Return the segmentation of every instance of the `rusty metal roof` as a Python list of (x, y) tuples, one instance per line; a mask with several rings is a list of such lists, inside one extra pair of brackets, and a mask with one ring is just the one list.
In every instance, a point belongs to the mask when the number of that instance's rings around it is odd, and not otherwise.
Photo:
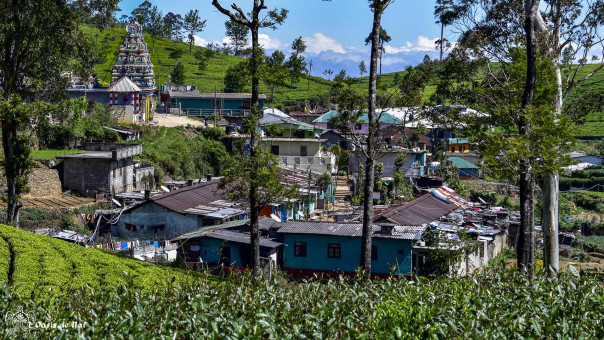
[(151, 201), (173, 211), (184, 214), (206, 215), (214, 213), (222, 214), (222, 212), (229, 216), (243, 211), (236, 209), (241, 207), (240, 204), (228, 200), (228, 197), (221, 191), (217, 187), (219, 180), (215, 179), (210, 181), (202, 182), (194, 185), (151, 197)]
[(457, 205), (440, 199), (430, 194), (426, 194), (411, 201), (401, 205), (391, 207), (380, 215), (376, 216), (375, 221), (386, 221), (398, 225), (421, 225), (429, 223), (440, 218), (457, 209)]

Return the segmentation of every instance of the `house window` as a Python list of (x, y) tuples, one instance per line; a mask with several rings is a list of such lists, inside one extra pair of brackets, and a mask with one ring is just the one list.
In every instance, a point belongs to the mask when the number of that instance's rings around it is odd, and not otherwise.
[(300, 157), (295, 157), (294, 160), (295, 164), (300, 165)]
[(294, 256), (301, 257), (306, 257), (307, 255), (307, 243), (305, 242), (294, 242)]
[(300, 146), (300, 155), (303, 156), (307, 156), (307, 146)]
[(404, 249), (399, 249), (398, 248), (397, 253), (403, 255), (404, 253)]
[(372, 245), (371, 250), (371, 260), (373, 261), (377, 261), (378, 259), (378, 247), (376, 245)]
[(305, 138), (305, 131), (303, 130), (296, 130), (294, 133), (294, 137), (297, 138)]
[(330, 243), (328, 245), (328, 258), (340, 258), (341, 248), (340, 249), (340, 244)]
[(287, 157), (282, 157), (282, 164), (286, 166), (288, 165), (288, 161)]
[(355, 128), (358, 132), (359, 131), (362, 129), (362, 123), (355, 123)]
[(328, 122), (326, 126), (327, 129), (332, 129), (333, 127), (332, 128), (332, 123)]
[(219, 108), (221, 106), (220, 103), (220, 99), (212, 99), (212, 107), (215, 108)]
[(274, 155), (279, 155), (279, 145), (271, 145), (271, 153)]
[(245, 110), (249, 110), (250, 108), (250, 102), (249, 100), (246, 100), (242, 101), (242, 108)]

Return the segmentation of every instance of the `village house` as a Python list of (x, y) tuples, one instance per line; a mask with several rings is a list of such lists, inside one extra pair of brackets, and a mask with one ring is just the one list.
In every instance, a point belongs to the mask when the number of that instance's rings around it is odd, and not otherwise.
[(98, 194), (108, 193), (113, 195), (120, 193), (133, 191), (136, 186), (147, 186), (153, 179), (154, 168), (150, 166), (135, 169), (133, 158), (142, 153), (142, 146), (133, 144), (99, 143), (86, 143), (84, 148), (86, 151), (75, 154), (62, 155), (55, 158), (64, 160), (58, 165), (62, 171), (62, 185), (64, 190), (69, 190), (86, 197), (94, 197)]
[[(277, 115), (272, 113), (266, 113), (260, 120), (260, 125), (263, 129), (264, 135), (259, 144), (278, 158), (279, 166), (283, 167), (307, 170), (316, 173), (330, 173), (335, 170), (335, 156), (322, 148), (322, 144), (324, 140), (319, 138), (321, 130), (310, 124), (298, 121), (288, 116)], [(278, 129), (278, 134), (269, 136), (266, 132), (271, 127)]]
[[(340, 274), (354, 276), (361, 256), (362, 223), (307, 222), (297, 221), (291, 221), (284, 224), (277, 232), (283, 237), (283, 270), (294, 278), (311, 277), (315, 274), (333, 276)], [(374, 225), (372, 239), (372, 275), (385, 276), (391, 274), (407, 275), (412, 273), (412, 264), (411, 259), (413, 243), (421, 234), (421, 228), (405, 226), (382, 226)]]
[[(322, 115), (314, 120), (313, 119), (313, 123), (318, 127), (324, 130), (333, 130), (339, 132), (331, 122), (333, 118), (341, 114), (336, 110), (331, 110)], [(351, 133), (355, 135), (367, 135), (369, 130), (368, 118), (368, 114), (365, 113), (359, 117), (358, 121), (351, 127)], [(386, 112), (385, 112), (380, 115), (379, 120), (379, 124), (380, 129), (395, 124), (399, 125), (403, 122), (397, 118)]]
[[(194, 116), (207, 116), (215, 114), (222, 116), (241, 117), (248, 116), (251, 111), (251, 93), (200, 93), (195, 86), (189, 85), (162, 85), (163, 90), (162, 92), (161, 101), (166, 107), (166, 113), (182, 113)], [(261, 111), (263, 109), (264, 103), (268, 98), (263, 94), (259, 94), (258, 103)]]
[[(178, 254), (186, 263), (201, 265), (205, 267), (213, 267), (240, 268), (251, 267), (250, 248), (249, 220), (239, 220), (215, 226), (203, 227), (196, 230), (177, 237), (173, 240), (179, 243)], [(273, 268), (277, 266), (279, 259), (278, 257), (280, 248), (282, 244), (266, 238), (260, 237), (260, 255), (262, 262), (267, 263)]]
[(480, 171), (480, 167), (473, 164), (464, 159), (457, 157), (450, 157), (446, 160), (452, 165), (457, 168), (459, 172), (459, 176), (466, 178), (475, 178), (481, 176)]
[[(383, 168), (382, 177), (392, 177), (396, 169), (395, 162), (398, 155), (402, 153), (406, 154), (406, 160), (402, 168), (406, 178), (415, 178), (423, 175), (426, 161), (426, 151), (412, 150), (396, 147), (398, 148), (385, 149), (378, 151), (375, 161), (383, 164)], [(359, 167), (365, 163), (366, 159), (364, 153), (360, 150), (354, 150), (349, 157), (349, 170), (354, 173), (358, 172)]]
[(225, 194), (221, 193), (218, 189), (218, 178), (212, 180), (190, 185), (181, 189), (148, 197), (142, 202), (123, 210), (119, 219), (111, 228), (113, 236), (136, 239), (172, 239), (185, 233), (193, 231), (201, 227), (217, 225), (227, 222), (244, 219), (248, 217), (242, 205), (229, 201)]

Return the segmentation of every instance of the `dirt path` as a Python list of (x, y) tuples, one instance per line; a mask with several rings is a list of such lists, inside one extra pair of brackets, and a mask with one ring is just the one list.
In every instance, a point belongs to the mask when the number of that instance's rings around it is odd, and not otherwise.
[(156, 113), (154, 117), (154, 121), (156, 121), (158, 126), (172, 127), (179, 126), (184, 126), (188, 125), (197, 126), (204, 126), (204, 122), (197, 120), (189, 118), (186, 116), (179, 116), (168, 114), (158, 114)]

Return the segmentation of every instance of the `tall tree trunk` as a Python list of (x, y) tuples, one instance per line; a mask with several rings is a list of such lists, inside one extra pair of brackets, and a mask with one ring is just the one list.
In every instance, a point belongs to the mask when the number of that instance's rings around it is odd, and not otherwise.
[(373, 19), (372, 34), (371, 55), (369, 75), (368, 117), (369, 129), (367, 140), (367, 158), (365, 166), (365, 174), (363, 212), (363, 221), (361, 259), (361, 267), (364, 271), (364, 275), (370, 276), (371, 272), (371, 255), (374, 213), (373, 200), (373, 190), (374, 184), (376, 148), (375, 141), (378, 130), (378, 125), (376, 112), (377, 100), (377, 70), (380, 44), (379, 43), (379, 36), (381, 24), (381, 17), (383, 12), (390, 2), (389, 0), (385, 1), (373, 0)]
[[(544, 265), (550, 277), (555, 277), (559, 268), (559, 242), (558, 238), (559, 222), (559, 175), (557, 172), (552, 175), (546, 177), (544, 181), (543, 193), (544, 197), (543, 227), (544, 237)], [(557, 89), (557, 94), (555, 100), (556, 115), (560, 115), (562, 110), (563, 98), (563, 88), (561, 68), (561, 51), (560, 46), (562, 18), (561, 9), (559, 5), (559, 1), (552, 1), (552, 12), (555, 16), (554, 35), (554, 50), (555, 54), (554, 61), (554, 66), (556, 75)]]
[[(251, 183), (249, 192), (250, 212), (250, 230), (251, 248), (250, 252), (253, 268), (253, 275), (258, 278), (261, 274), (260, 253), (259, 239), (260, 237), (258, 222), (258, 218), (261, 207), (258, 207), (258, 202), (256, 202), (256, 193), (258, 189), (255, 185), (259, 169), (253, 169), (250, 174)], [(259, 46), (258, 39), (258, 26), (251, 27), (252, 39), (252, 87), (251, 106), (252, 121), (256, 124), (261, 116), (258, 105), (259, 89), (259, 84), (258, 71), (260, 66), (258, 62), (258, 50)], [(250, 132), (250, 158), (253, 159), (256, 157), (257, 139), (257, 130), (254, 126)]]
[[(520, 181), (521, 229), (517, 244), (517, 262), (519, 271), (532, 275), (534, 271), (534, 180), (532, 164), (530, 159), (526, 159), (521, 162), (519, 169)], [(522, 99), (522, 110), (518, 125), (520, 134), (526, 138), (526, 142), (529, 143), (530, 129), (530, 121), (526, 115), (532, 104), (535, 91), (535, 87), (537, 74), (536, 61), (536, 55), (537, 41), (534, 24), (539, 8), (539, 0), (525, 0), (525, 18), (524, 27), (526, 36), (527, 56), (527, 73), (525, 87)]]
[(9, 118), (2, 121), (2, 138), (5, 160), (5, 171), (7, 190), (6, 188), (7, 204), (7, 212), (6, 223), (10, 225), (18, 226), (19, 220), (19, 209), (21, 208), (21, 204), (19, 201), (20, 191), (16, 182), (18, 175), (18, 169), (15, 168), (16, 160), (19, 156), (20, 150), (14, 145), (14, 141), (18, 138), (18, 133), (16, 125), (11, 119)]
[(441, 21), (440, 41), (440, 60), (441, 62), (443, 58), (443, 54), (444, 36), (444, 25)]

